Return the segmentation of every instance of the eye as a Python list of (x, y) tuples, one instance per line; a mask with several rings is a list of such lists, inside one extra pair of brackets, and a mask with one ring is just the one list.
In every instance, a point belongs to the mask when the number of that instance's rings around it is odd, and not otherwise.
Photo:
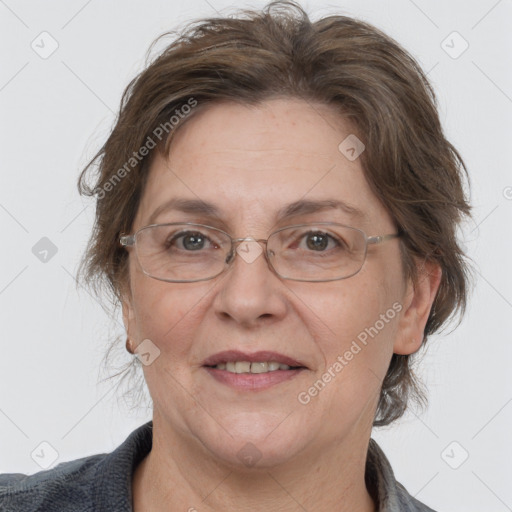
[(309, 249), (314, 250), (325, 250), (329, 244), (329, 240), (328, 236), (324, 233), (311, 233), (306, 235), (306, 244)]
[(174, 246), (176, 248), (180, 250), (191, 251), (198, 251), (204, 248), (217, 247), (217, 245), (213, 243), (207, 235), (199, 231), (186, 231), (175, 234), (167, 238), (166, 247), (170, 249)]
[(331, 235), (327, 233), (319, 231), (310, 231), (312, 232), (304, 233), (301, 237), (302, 241), (304, 241), (307, 249), (317, 252), (323, 252), (329, 248), (343, 248), (347, 246), (342, 240)]

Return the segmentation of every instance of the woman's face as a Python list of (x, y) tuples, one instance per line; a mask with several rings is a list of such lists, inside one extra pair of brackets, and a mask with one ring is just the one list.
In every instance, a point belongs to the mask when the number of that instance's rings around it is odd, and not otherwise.
[[(416, 290), (402, 273), (398, 239), (369, 247), (363, 269), (351, 278), (329, 282), (301, 282), (281, 279), (271, 272), (262, 253), (253, 260), (240, 252), (228, 270), (212, 280), (192, 283), (168, 283), (144, 275), (132, 250), (130, 254), (130, 292), (122, 306), (128, 333), (135, 346), (144, 340), (149, 364), (142, 366), (153, 402), (155, 425), (186, 447), (230, 464), (270, 466), (323, 453), (340, 441), (368, 438), (383, 379), (393, 353), (412, 353), (419, 348), (435, 288), (427, 278)], [(272, 99), (256, 108), (227, 103), (210, 106), (186, 122), (175, 134), (169, 158), (155, 157), (132, 232), (151, 223), (194, 222), (221, 228), (235, 238), (266, 239), (271, 232), (287, 225), (315, 222), (335, 222), (359, 228), (371, 236), (397, 232), (392, 220), (365, 180), (359, 158), (349, 160), (338, 146), (352, 133), (350, 127), (325, 106), (291, 99)], [(211, 362), (246, 361), (254, 354), (261, 363), (293, 361), (302, 369), (239, 374), (213, 367)], [(283, 219), (277, 214), (292, 203), (308, 201), (339, 201), (351, 208), (330, 207), (305, 210)], [(213, 206), (217, 213), (160, 209), (170, 199), (200, 200)], [(248, 365), (238, 365), (238, 371), (248, 371)], [(244, 248), (257, 255), (253, 246)], [(264, 371), (266, 365), (252, 365)]]

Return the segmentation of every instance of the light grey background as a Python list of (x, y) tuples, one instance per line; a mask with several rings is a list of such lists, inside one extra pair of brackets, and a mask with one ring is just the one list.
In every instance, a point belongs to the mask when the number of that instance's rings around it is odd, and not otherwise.
[[(58, 454), (57, 462), (115, 449), (136, 426), (150, 419), (149, 411), (131, 411), (116, 399), (112, 382), (100, 383), (98, 370), (110, 335), (123, 331), (119, 323), (112, 324), (94, 298), (84, 291), (77, 294), (73, 275), (88, 239), (94, 212), (93, 202), (79, 198), (75, 185), (81, 166), (93, 155), (108, 134), (125, 85), (143, 66), (146, 49), (157, 35), (198, 17), (231, 13), (231, 0), (146, 1), (0, 1), (1, 65), (0, 69), (1, 169), (0, 206), (1, 247), (0, 286), (1, 337), (0, 380), (0, 472), (35, 472), (41, 469), (31, 457), (31, 452), (52, 454), (46, 440)], [(352, 15), (377, 25), (408, 49), (428, 73), (438, 95), (441, 119), (449, 138), (462, 153), (471, 174), (474, 223), (465, 227), (464, 243), (477, 268), (475, 288), (465, 320), (456, 331), (432, 338), (418, 371), (429, 391), (430, 409), (419, 417), (413, 410), (396, 425), (373, 432), (390, 460), (398, 480), (416, 497), (438, 511), (512, 511), (512, 449), (510, 442), (512, 411), (511, 358), (512, 274), (511, 267), (512, 179), (510, 152), (512, 133), (511, 1), (354, 0), (327, 3), (322, 1), (302, 3), (314, 19), (332, 13)], [(58, 252), (43, 263), (31, 251), (42, 237), (49, 237)], [(53, 38), (59, 46), (46, 60), (31, 48), (32, 41), (39, 52), (50, 51)], [(261, 7), (264, 2), (240, 3), (239, 7)], [(129, 356), (120, 349), (119, 364)], [(465, 40), (470, 45), (460, 56)]]

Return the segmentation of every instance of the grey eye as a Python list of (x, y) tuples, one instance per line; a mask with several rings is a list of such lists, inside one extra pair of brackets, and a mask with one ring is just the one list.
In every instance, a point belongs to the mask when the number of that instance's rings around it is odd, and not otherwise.
[(328, 247), (329, 241), (329, 236), (323, 233), (312, 233), (307, 235), (307, 247), (312, 250), (323, 250)]
[(180, 250), (188, 251), (198, 251), (211, 246), (215, 247), (215, 245), (208, 236), (200, 232), (185, 231), (187, 232), (181, 232), (168, 238), (166, 245), (169, 249), (174, 247)]
[(202, 234), (198, 233), (192, 234), (186, 234), (181, 237), (183, 247), (188, 250), (198, 250), (203, 248), (205, 244), (205, 238)]

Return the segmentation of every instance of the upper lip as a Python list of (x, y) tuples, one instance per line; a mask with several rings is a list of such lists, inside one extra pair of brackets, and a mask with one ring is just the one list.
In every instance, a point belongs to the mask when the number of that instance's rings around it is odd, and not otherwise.
[(260, 351), (251, 353), (247, 353), (237, 350), (227, 350), (215, 354), (207, 358), (203, 363), (204, 366), (214, 366), (221, 363), (241, 361), (254, 362), (276, 362), (287, 365), (291, 367), (307, 367), (304, 363), (293, 358), (273, 351)]

